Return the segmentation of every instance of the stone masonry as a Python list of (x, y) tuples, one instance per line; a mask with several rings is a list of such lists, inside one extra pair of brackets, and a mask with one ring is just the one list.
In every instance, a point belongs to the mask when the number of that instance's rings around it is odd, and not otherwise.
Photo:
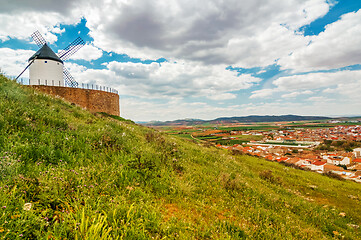
[(92, 112), (104, 112), (113, 115), (120, 116), (119, 99), (119, 94), (113, 93), (97, 90), (86, 89), (65, 87), (54, 86), (32, 85), (31, 87), (40, 91), (54, 96), (58, 96), (69, 102), (80, 106)]

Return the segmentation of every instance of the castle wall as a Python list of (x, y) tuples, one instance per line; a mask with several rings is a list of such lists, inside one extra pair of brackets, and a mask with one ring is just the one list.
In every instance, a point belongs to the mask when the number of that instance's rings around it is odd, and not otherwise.
[(71, 103), (73, 103), (87, 109), (91, 112), (105, 112), (109, 114), (114, 115), (120, 116), (119, 99), (119, 95), (114, 93), (97, 90), (86, 89), (65, 87), (51, 86), (47, 86), (31, 85), (31, 87), (40, 91), (54, 96), (58, 96), (62, 98)]

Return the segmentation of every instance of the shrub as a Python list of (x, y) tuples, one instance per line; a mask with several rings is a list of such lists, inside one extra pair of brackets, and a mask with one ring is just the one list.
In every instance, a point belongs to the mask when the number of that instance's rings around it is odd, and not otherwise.
[(280, 177), (278, 177), (274, 176), (271, 170), (265, 170), (259, 173), (260, 178), (270, 182), (273, 183), (280, 184), (281, 182), (281, 181)]
[(229, 173), (225, 173), (221, 175), (221, 182), (223, 186), (226, 190), (232, 190), (230, 191), (236, 190), (240, 190), (242, 188), (239, 180), (235, 173), (227, 174)]
[(279, 162), (279, 163), (287, 167), (291, 167), (292, 168), (306, 171), (307, 169), (308, 168), (303, 168), (295, 164), (283, 161)]
[(345, 179), (341, 176), (338, 174), (334, 173), (330, 171), (323, 173), (322, 175), (332, 178), (343, 181), (345, 181)]

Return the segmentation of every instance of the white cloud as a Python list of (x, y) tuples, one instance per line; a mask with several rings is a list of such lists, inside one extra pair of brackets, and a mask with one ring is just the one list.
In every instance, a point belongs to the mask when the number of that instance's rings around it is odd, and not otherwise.
[[(279, 101), (285, 103), (284, 99), (291, 101), (297, 97), (303, 95), (311, 95), (306, 98), (306, 96), (297, 99), (297, 100), (301, 107), (297, 110), (301, 113), (304, 109), (307, 113), (311, 111), (311, 107), (317, 107), (317, 111), (333, 113), (336, 112), (341, 116), (343, 111), (348, 114), (353, 114), (358, 113), (356, 109), (351, 106), (356, 106), (359, 101), (359, 97), (361, 90), (361, 70), (356, 70), (352, 71), (348, 70), (332, 72), (322, 72), (291, 76), (281, 77), (273, 81), (275, 88), (267, 88), (255, 91), (252, 92), (250, 99), (261, 98), (268, 99), (268, 101)], [(321, 102), (325, 108), (321, 110), (318, 107)], [(310, 102), (315, 103), (310, 106)], [(287, 105), (291, 104), (287, 101)], [(277, 114), (278, 110), (274, 113)]]
[(225, 107), (216, 107), (203, 102), (199, 102), (187, 103), (179, 100), (175, 100), (164, 103), (155, 102), (143, 100), (136, 98), (121, 98), (121, 115), (125, 118), (134, 119), (138, 121), (145, 121), (158, 120), (163, 121), (181, 119), (189, 118), (210, 120), (222, 116), (239, 116), (241, 113), (241, 108), (237, 105), (233, 105)]
[[(25, 39), (30, 40), (30, 36), (34, 31), (39, 30), (48, 42), (52, 43), (56, 40), (56, 36), (50, 32), (54, 26), (61, 22), (65, 22), (66, 18), (58, 13), (47, 13), (46, 17), (38, 12), (34, 11), (24, 13), (18, 12), (16, 15), (16, 20), (14, 20), (14, 15), (9, 13), (3, 14), (0, 13), (0, 21), (2, 25), (0, 29), (0, 40), (5, 41), (11, 38)], [(72, 23), (77, 21), (73, 20)]]
[(352, 12), (344, 15), (337, 21), (326, 26), (325, 31), (320, 33), (320, 34), (311, 38), (311, 43), (300, 48), (296, 48), (291, 55), (281, 58), (278, 62), (282, 67), (284, 69), (291, 69), (297, 72), (301, 72), (317, 70), (323, 70), (339, 68), (360, 63), (361, 48), (359, 47), (361, 44), (361, 9), (356, 12)]
[(11, 38), (26, 39), (30, 40), (30, 36), (34, 31), (39, 30), (39, 32), (45, 36), (48, 42), (53, 43), (56, 37), (53, 33), (61, 33), (64, 31), (58, 28), (59, 24), (74, 24), (79, 22), (81, 18), (85, 16), (84, 12), (87, 10), (84, 7), (87, 2), (86, 0), (64, 0), (60, 1), (54, 0), (36, 0), (32, 1), (24, 0), (17, 0), (15, 1), (7, 1), (6, 4), (2, 4), (0, 10), (0, 21), (1, 25), (0, 32), (0, 40), (5, 41)]
[(318, 116), (343, 115), (358, 115), (361, 108), (361, 102), (355, 101), (346, 105), (344, 101), (334, 102), (317, 101), (319, 102), (310, 101), (306, 104), (283, 101), (281, 102), (270, 102), (255, 104), (254, 103), (238, 105), (233, 105), (225, 107), (217, 107), (203, 102), (189, 103), (185, 103), (179, 100), (162, 103), (143, 100), (136, 98), (125, 98), (121, 100), (121, 111), (123, 117), (139, 121), (161, 120), (162, 121), (188, 118), (205, 119), (214, 119), (221, 116), (230, 117), (235, 116), (258, 115), (279, 115), (292, 114)]
[(238, 96), (236, 94), (228, 93), (223, 93), (219, 94), (216, 94), (212, 95), (214, 94), (208, 96), (209, 99), (216, 100), (225, 100), (234, 99)]
[(97, 70), (89, 69), (83, 72), (75, 72), (73, 75), (82, 82), (96, 81), (100, 84), (106, 84), (111, 86), (120, 90), (120, 93), (130, 96), (135, 96), (143, 98), (158, 98), (169, 99), (191, 97), (205, 97), (215, 100), (225, 100), (237, 97), (231, 92), (249, 88), (258, 83), (261, 79), (245, 74), (237, 77), (237, 72), (226, 70), (224, 66), (207, 66), (195, 63), (175, 63), (165, 62), (161, 64), (155, 63), (147, 64), (127, 62), (111, 62), (106, 65), (107, 69)]
[(253, 1), (239, 1), (235, 0), (225, 1), (214, 0), (210, 1), (203, 0), (195, 2), (176, 0), (149, 2), (142, 0), (133, 1), (116, 1), (111, 4), (102, 4), (102, 12), (90, 2), (86, 12), (87, 24), (95, 41), (95, 45), (105, 50), (125, 53), (132, 57), (148, 58), (152, 59), (161, 57), (172, 58), (194, 61), (198, 61), (208, 64), (237, 64), (243, 67), (264, 66), (271, 64), (279, 58), (291, 53), (296, 48), (308, 44), (308, 37), (304, 37), (294, 32), (300, 27), (308, 24), (327, 13), (330, 6), (323, 0), (300, 1), (296, 0), (281, 0), (269, 1), (265, 0)]
[(329, 72), (324, 72), (312, 73), (300, 75), (281, 77), (274, 81), (273, 80), (273, 84), (277, 86), (278, 90), (283, 91), (311, 90), (314, 89), (325, 88), (335, 86), (347, 85), (353, 83), (361, 83), (361, 70), (349, 71), (351, 70), (343, 70), (345, 71)]
[(300, 95), (304, 95), (313, 94), (313, 92), (309, 90), (304, 91), (298, 92), (297, 91), (285, 94), (284, 94), (280, 97), (285, 98), (292, 98), (296, 97)]
[(327, 100), (324, 101), (307, 101), (307, 104), (300, 102), (295, 103), (295, 102), (284, 101), (276, 102), (268, 102), (256, 104), (253, 103), (242, 105), (240, 115), (255, 115), (259, 114), (266, 115), (283, 115), (288, 114), (303, 115), (320, 116), (343, 115), (359, 115), (359, 109), (361, 109), (361, 101), (355, 101), (349, 102), (341, 100), (337, 101)]
[(271, 97), (274, 93), (278, 91), (278, 90), (274, 88), (275, 89), (266, 88), (264, 89), (253, 91), (251, 97), (250, 95), (250, 99), (261, 98), (267, 98)]
[(322, 91), (324, 93), (336, 93), (339, 91), (335, 88), (327, 88)]
[(318, 102), (328, 102), (331, 100), (327, 98), (322, 96), (313, 96), (315, 97), (311, 97), (307, 99), (307, 101)]
[[(205, 64), (223, 64), (244, 67), (266, 66), (274, 63), (277, 59), (286, 57), (296, 49), (306, 46), (309, 41), (309, 37), (304, 37), (297, 33), (297, 29), (308, 24), (327, 13), (331, 4), (323, 0), (273, 0), (244, 1), (232, 0), (227, 1), (215, 0), (188, 1), (180, 0), (157, 1), (151, 3), (145, 0), (135, 0), (131, 1), (119, 0), (81, 0), (73, 1), (67, 0), (62, 2), (37, 0), (33, 3), (22, 0), (6, 5), (4, 10), (0, 12), (0, 21), (4, 23), (0, 33), (0, 39), (4, 40), (13, 37), (27, 40), (34, 30), (39, 29), (41, 33), (49, 35), (47, 40), (53, 42), (57, 37), (51, 33), (62, 33), (60, 29), (56, 27), (61, 23), (76, 24), (81, 17), (85, 17), (96, 47), (110, 52), (125, 53), (132, 57), (144, 59), (156, 59), (162, 57), (201, 62)], [(13, 18), (13, 12), (17, 12), (17, 22)]]
[(89, 61), (99, 59), (103, 54), (102, 50), (90, 44), (86, 44), (77, 52), (70, 57), (70, 59), (77, 60), (81, 59), (84, 60)]
[(51, 30), (51, 32), (58, 34), (61, 34), (65, 32), (65, 31), (64, 27), (62, 30), (60, 27), (53, 27)]
[[(23, 69), (27, 66), (28, 62), (27, 61), (35, 52), (31, 50), (15, 50), (8, 48), (0, 48), (0, 67), (5, 73), (5, 75), (15, 77), (19, 75)], [(28, 77), (28, 73), (26, 70), (21, 77), (23, 77), (27, 78)]]

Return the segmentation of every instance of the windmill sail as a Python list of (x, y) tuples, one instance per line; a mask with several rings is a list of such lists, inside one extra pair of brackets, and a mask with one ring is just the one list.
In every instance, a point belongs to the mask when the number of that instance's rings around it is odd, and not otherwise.
[(35, 42), (38, 46), (40, 49), (45, 43), (46, 45), (46, 41), (42, 36), (38, 30), (36, 31), (32, 34), (31, 35), (31, 36)]
[(64, 66), (63, 69), (63, 73), (65, 82), (67, 86), (72, 87), (76, 87), (74, 88), (78, 87), (78, 82), (75, 81), (75, 80), (70, 73)]
[(59, 58), (64, 61), (68, 59), (69, 59), (70, 56), (77, 52), (80, 48), (84, 46), (85, 44), (84, 40), (79, 37), (76, 39), (63, 50), (58, 54)]
[(29, 68), (31, 64), (33, 64), (35, 60), (37, 57), (38, 56), (34, 57), (34, 58), (26, 67), (16, 78), (15, 80), (19, 80), (17, 79)]

